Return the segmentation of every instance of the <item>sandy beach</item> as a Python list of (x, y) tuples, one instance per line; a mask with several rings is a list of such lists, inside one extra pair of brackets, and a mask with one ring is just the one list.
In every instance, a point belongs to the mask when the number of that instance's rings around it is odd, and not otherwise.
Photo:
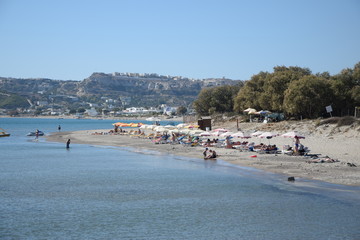
[[(242, 152), (236, 149), (214, 148), (220, 157), (217, 158), (229, 163), (249, 167), (251, 167), (274, 173), (284, 174), (284, 180), (288, 176), (293, 176), (296, 178), (302, 178), (318, 180), (331, 183), (347, 185), (360, 186), (360, 126), (354, 125), (339, 127), (333, 124), (328, 124), (319, 126), (313, 121), (290, 122), (284, 121), (285, 122), (267, 124), (259, 123), (240, 123), (239, 128), (243, 131), (252, 132), (256, 130), (266, 131), (270, 131), (282, 134), (292, 130), (296, 130), (305, 135), (306, 139), (301, 139), (301, 143), (310, 149), (310, 154), (319, 154), (319, 157), (335, 159), (338, 162), (326, 163), (309, 163), (311, 157), (299, 156), (290, 156), (283, 154), (260, 154), (246, 151)], [(84, 144), (129, 147), (135, 150), (144, 149), (194, 158), (203, 158), (202, 154), (204, 147), (200, 146), (192, 147), (181, 144), (155, 144), (151, 140), (127, 135), (116, 135), (108, 134), (96, 135), (93, 133), (108, 133), (110, 129), (103, 129), (101, 130), (93, 130), (69, 132), (57, 132), (47, 137), (47, 141), (61, 142), (66, 143), (67, 139), (71, 139), (71, 143)], [(284, 144), (293, 145), (293, 140), (279, 136), (271, 139), (267, 139), (251, 138), (246, 141), (252, 141), (258, 144), (261, 142), (275, 144), (281, 149)], [(236, 132), (237, 123), (228, 121), (215, 124), (212, 129), (223, 127)]]

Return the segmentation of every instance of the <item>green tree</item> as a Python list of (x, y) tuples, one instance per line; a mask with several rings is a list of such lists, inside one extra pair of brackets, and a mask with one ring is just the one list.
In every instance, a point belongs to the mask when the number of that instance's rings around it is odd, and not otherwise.
[(77, 111), (78, 113), (82, 114), (87, 110), (84, 108), (79, 108)]
[(330, 83), (326, 80), (322, 78), (313, 75), (311, 76), (305, 76), (298, 80), (294, 81), (290, 83), (288, 88), (285, 92), (284, 103), (284, 109), (286, 113), (292, 116), (301, 116), (307, 118), (315, 118), (320, 116), (325, 111), (325, 107), (331, 104), (333, 94), (330, 87)]
[(245, 83), (244, 87), (240, 88), (240, 89), (236, 96), (234, 100), (234, 111), (240, 113), (244, 111), (245, 109), (250, 107), (259, 109), (262, 105), (259, 103), (262, 101), (266, 101), (262, 95), (264, 91), (263, 87), (267, 78), (270, 74), (267, 72), (260, 72), (260, 73), (252, 76), (251, 80), (250, 80), (246, 82)]
[(199, 94), (197, 99), (194, 101), (193, 105), (196, 112), (200, 115), (211, 115), (215, 113), (219, 113), (232, 112), (234, 107), (234, 98), (242, 85), (231, 86), (226, 84), (225, 86), (221, 86), (217, 87), (202, 89)]
[(333, 108), (336, 115), (342, 116), (350, 114), (351, 116), (354, 112), (354, 108), (358, 102), (357, 100), (358, 98), (356, 94), (358, 91), (358, 86), (360, 86), (360, 63), (357, 63), (354, 67), (354, 69), (349, 69), (351, 68), (344, 69), (338, 74), (334, 76), (330, 79), (332, 89), (334, 93)]
[(76, 114), (76, 109), (70, 109), (69, 114)]
[(187, 110), (188, 109), (184, 106), (181, 106), (177, 108), (176, 114), (178, 115), (182, 115), (186, 114)]

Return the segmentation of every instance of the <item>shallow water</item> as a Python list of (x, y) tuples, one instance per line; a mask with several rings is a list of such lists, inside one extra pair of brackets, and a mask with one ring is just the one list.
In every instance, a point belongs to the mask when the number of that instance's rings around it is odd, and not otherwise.
[(134, 149), (72, 144), (70, 150), (65, 150), (65, 143), (50, 143), (41, 138), (36, 142), (33, 137), (24, 137), (26, 133), (37, 128), (46, 132), (55, 131), (60, 123), (64, 130), (75, 130), (111, 128), (112, 121), (78, 120), (69, 120), (39, 119), (0, 119), (0, 126), (14, 135), (8, 138), (0, 138), (0, 239), (360, 239), (360, 189), (355, 187), (349, 187), (304, 180), (293, 183), (284, 182), (284, 176), (266, 173), (258, 170), (240, 167), (221, 162), (199, 160)]

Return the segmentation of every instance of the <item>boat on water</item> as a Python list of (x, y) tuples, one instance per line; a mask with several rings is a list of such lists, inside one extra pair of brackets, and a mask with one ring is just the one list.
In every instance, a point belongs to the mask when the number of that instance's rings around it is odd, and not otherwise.
[[(36, 136), (36, 131), (34, 132), (30, 132), (26, 135), (29, 136)], [(44, 136), (44, 132), (40, 131), (38, 131), (38, 136)]]
[(10, 133), (7, 133), (4, 129), (0, 128), (0, 137), (9, 137), (10, 135)]

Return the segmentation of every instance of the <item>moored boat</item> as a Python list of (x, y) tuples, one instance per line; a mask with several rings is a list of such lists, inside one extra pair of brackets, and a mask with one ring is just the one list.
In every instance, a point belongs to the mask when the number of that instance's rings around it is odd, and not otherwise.
[(10, 135), (10, 133), (7, 133), (4, 129), (0, 128), (0, 137), (9, 137)]

